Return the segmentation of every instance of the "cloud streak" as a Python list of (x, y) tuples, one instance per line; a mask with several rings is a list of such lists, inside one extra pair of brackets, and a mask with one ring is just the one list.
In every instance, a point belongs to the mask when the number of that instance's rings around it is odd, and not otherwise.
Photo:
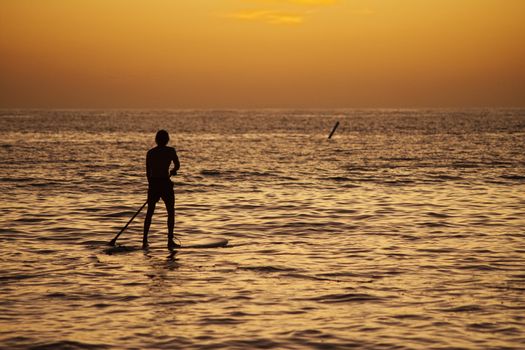
[(288, 4), (300, 5), (309, 6), (323, 6), (332, 5), (337, 3), (341, 0), (248, 0), (251, 2), (257, 2), (261, 3), (262, 2), (269, 3)]
[(303, 23), (308, 16), (316, 11), (317, 8), (330, 6), (339, 3), (341, 0), (244, 0), (253, 4), (266, 5), (264, 9), (255, 9), (235, 11), (226, 15), (227, 17), (243, 21), (263, 22), (269, 24), (280, 24), (295, 25)]
[(336, 0), (288, 0), (287, 2), (304, 5), (313, 5), (317, 6), (326, 5), (331, 5), (336, 3), (340, 1)]
[(296, 13), (285, 12), (272, 10), (246, 10), (244, 11), (237, 11), (226, 16), (228, 17), (238, 19), (238, 20), (263, 22), (271, 24), (298, 24), (302, 23), (304, 19), (304, 15)]

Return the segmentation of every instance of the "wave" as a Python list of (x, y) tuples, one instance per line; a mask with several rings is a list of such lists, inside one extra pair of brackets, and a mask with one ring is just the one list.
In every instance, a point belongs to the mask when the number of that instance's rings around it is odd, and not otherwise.
[(98, 344), (67, 340), (62, 341), (42, 342), (29, 346), (27, 349), (32, 350), (98, 350), (109, 349), (113, 346), (102, 344)]
[(510, 180), (514, 180), (519, 181), (525, 180), (525, 175), (501, 175), (500, 177), (504, 179)]
[(482, 312), (483, 310), (482, 306), (472, 304), (470, 305), (464, 305), (455, 307), (438, 309), (441, 312), (453, 313), (472, 312)]
[(383, 298), (369, 294), (363, 293), (343, 293), (341, 294), (329, 294), (311, 298), (309, 300), (315, 301), (323, 303), (339, 303), (360, 302), (378, 302), (383, 300)]
[(245, 270), (252, 271), (260, 273), (276, 273), (289, 272), (296, 271), (296, 270), (292, 268), (282, 267), (277, 267), (268, 265), (266, 266), (241, 266), (237, 268), (240, 270)]

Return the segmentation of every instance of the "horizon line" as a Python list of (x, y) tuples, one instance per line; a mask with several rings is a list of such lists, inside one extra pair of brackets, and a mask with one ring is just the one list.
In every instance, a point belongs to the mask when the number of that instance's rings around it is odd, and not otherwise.
[(387, 107), (383, 106), (373, 107), (0, 107), (0, 110), (92, 110), (90, 111), (99, 110), (307, 110), (381, 110), (410, 110), (433, 109), (441, 109), (445, 110), (458, 109), (525, 109), (525, 106), (416, 106), (395, 106)]

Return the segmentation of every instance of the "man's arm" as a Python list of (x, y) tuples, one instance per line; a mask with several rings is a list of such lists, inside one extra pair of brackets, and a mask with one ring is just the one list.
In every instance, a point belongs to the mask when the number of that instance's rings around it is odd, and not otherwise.
[(151, 172), (150, 159), (150, 155), (148, 151), (146, 158), (146, 174), (148, 181), (150, 178)]
[(178, 170), (180, 169), (180, 164), (178, 156), (175, 149), (173, 149), (173, 156), (172, 160), (174, 164), (174, 168), (171, 170), (170, 175), (176, 175)]

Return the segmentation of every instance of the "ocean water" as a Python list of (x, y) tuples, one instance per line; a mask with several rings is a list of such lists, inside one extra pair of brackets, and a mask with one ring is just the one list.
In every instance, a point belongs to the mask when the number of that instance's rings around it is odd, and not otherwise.
[[(525, 346), (525, 109), (431, 110), (261, 110), (257, 111), (145, 110), (84, 111), (80, 110), (1, 110), (0, 118), (0, 348), (5, 349), (521, 349)], [(110, 250), (106, 245), (145, 201), (144, 159), (146, 151), (154, 145), (154, 134), (160, 127), (169, 131), (182, 163), (176, 179), (176, 233), (184, 245), (205, 238), (228, 238), (229, 247), (212, 249), (181, 249), (173, 256), (166, 248), (166, 216), (162, 203), (157, 206), (148, 251), (133, 249), (141, 246), (142, 212), (118, 240), (126, 249)], [(332, 140), (326, 138), (336, 120), (341, 123)]]

